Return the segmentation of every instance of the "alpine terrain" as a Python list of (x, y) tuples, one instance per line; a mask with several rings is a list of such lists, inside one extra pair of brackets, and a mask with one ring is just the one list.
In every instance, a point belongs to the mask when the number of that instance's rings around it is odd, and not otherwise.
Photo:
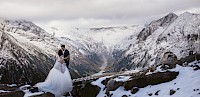
[[(73, 79), (73, 89), (71, 93), (74, 97), (150, 97), (184, 97), (200, 97), (200, 75), (199, 77), (200, 69), (200, 14), (186, 12), (178, 16), (172, 12), (157, 20), (154, 20), (148, 24), (116, 27), (86, 28), (75, 28), (67, 31), (63, 31), (56, 28), (45, 30), (31, 22), (23, 20), (14, 20), (0, 19), (0, 95), (19, 95), (15, 97), (41, 95), (36, 97), (53, 97), (53, 94), (40, 92), (32, 93), (28, 90), (37, 82), (44, 81), (49, 71), (53, 66), (56, 60), (56, 56), (61, 44), (65, 44), (67, 49), (70, 51), (70, 73)], [(64, 33), (63, 35), (57, 35), (56, 31)]]

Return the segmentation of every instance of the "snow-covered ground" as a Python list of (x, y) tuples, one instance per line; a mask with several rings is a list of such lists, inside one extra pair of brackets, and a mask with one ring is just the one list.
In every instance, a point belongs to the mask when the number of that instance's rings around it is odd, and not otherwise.
[[(140, 90), (135, 94), (131, 94), (131, 91), (126, 91), (123, 86), (120, 87), (114, 91), (109, 92), (114, 95), (111, 96), (114, 97), (123, 97), (121, 96), (126, 95), (129, 97), (200, 97), (200, 70), (193, 70), (193, 67), (189, 67), (194, 64), (195, 64), (200, 66), (200, 63), (197, 61), (195, 61), (191, 63), (190, 62), (188, 67), (183, 67), (179, 65), (176, 66), (176, 68), (169, 70), (172, 71), (178, 71), (179, 73), (179, 74), (176, 79), (172, 80), (172, 81), (156, 85), (150, 85), (144, 88), (140, 88)], [(101, 88), (101, 90), (97, 97), (107, 97), (105, 93), (107, 91), (103, 89), (106, 87), (101, 83), (101, 82), (107, 78), (109, 77), (104, 77), (102, 78), (101, 78), (96, 81), (92, 82), (92, 84), (97, 85)], [(119, 81), (127, 81), (129, 78), (129, 76), (121, 76), (119, 80), (119, 78), (115, 78), (114, 80)], [(173, 95), (170, 95), (170, 90), (172, 90), (172, 89), (176, 91)], [(158, 91), (157, 95), (154, 94)], [(150, 95), (152, 96), (149, 96)]]
[(0, 90), (0, 94), (1, 93), (11, 92), (11, 91)]

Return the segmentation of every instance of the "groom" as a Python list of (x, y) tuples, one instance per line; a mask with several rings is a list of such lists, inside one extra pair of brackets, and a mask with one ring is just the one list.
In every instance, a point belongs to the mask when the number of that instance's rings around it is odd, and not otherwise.
[(69, 52), (65, 47), (65, 45), (61, 45), (61, 48), (58, 52), (59, 57), (63, 55), (64, 57), (64, 61), (68, 69), (69, 67), (70, 53)]

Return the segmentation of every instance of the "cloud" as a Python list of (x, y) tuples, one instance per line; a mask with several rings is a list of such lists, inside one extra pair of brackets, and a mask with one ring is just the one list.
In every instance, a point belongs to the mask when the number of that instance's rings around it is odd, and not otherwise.
[(44, 25), (55, 26), (59, 26), (63, 28), (70, 27), (89, 27), (114, 25), (118, 25), (142, 23), (148, 23), (150, 20), (158, 18), (171, 12), (176, 12), (174, 13), (180, 14), (185, 11), (189, 11), (197, 13), (200, 13), (200, 4), (199, 0), (0, 0), (0, 17), (10, 19), (22, 19), (29, 20), (44, 26)]

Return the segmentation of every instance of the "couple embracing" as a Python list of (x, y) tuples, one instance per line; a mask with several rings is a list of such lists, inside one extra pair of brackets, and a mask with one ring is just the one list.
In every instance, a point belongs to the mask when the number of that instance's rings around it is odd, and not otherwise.
[(45, 81), (37, 84), (34, 86), (38, 87), (38, 89), (42, 91), (47, 92), (53, 93), (56, 97), (60, 97), (64, 95), (66, 93), (71, 91), (72, 89), (72, 81), (71, 76), (68, 69), (69, 67), (70, 54), (68, 50), (66, 48), (65, 50), (65, 45), (61, 45), (61, 49), (58, 52), (57, 60), (54, 65), (54, 66), (50, 71)]

